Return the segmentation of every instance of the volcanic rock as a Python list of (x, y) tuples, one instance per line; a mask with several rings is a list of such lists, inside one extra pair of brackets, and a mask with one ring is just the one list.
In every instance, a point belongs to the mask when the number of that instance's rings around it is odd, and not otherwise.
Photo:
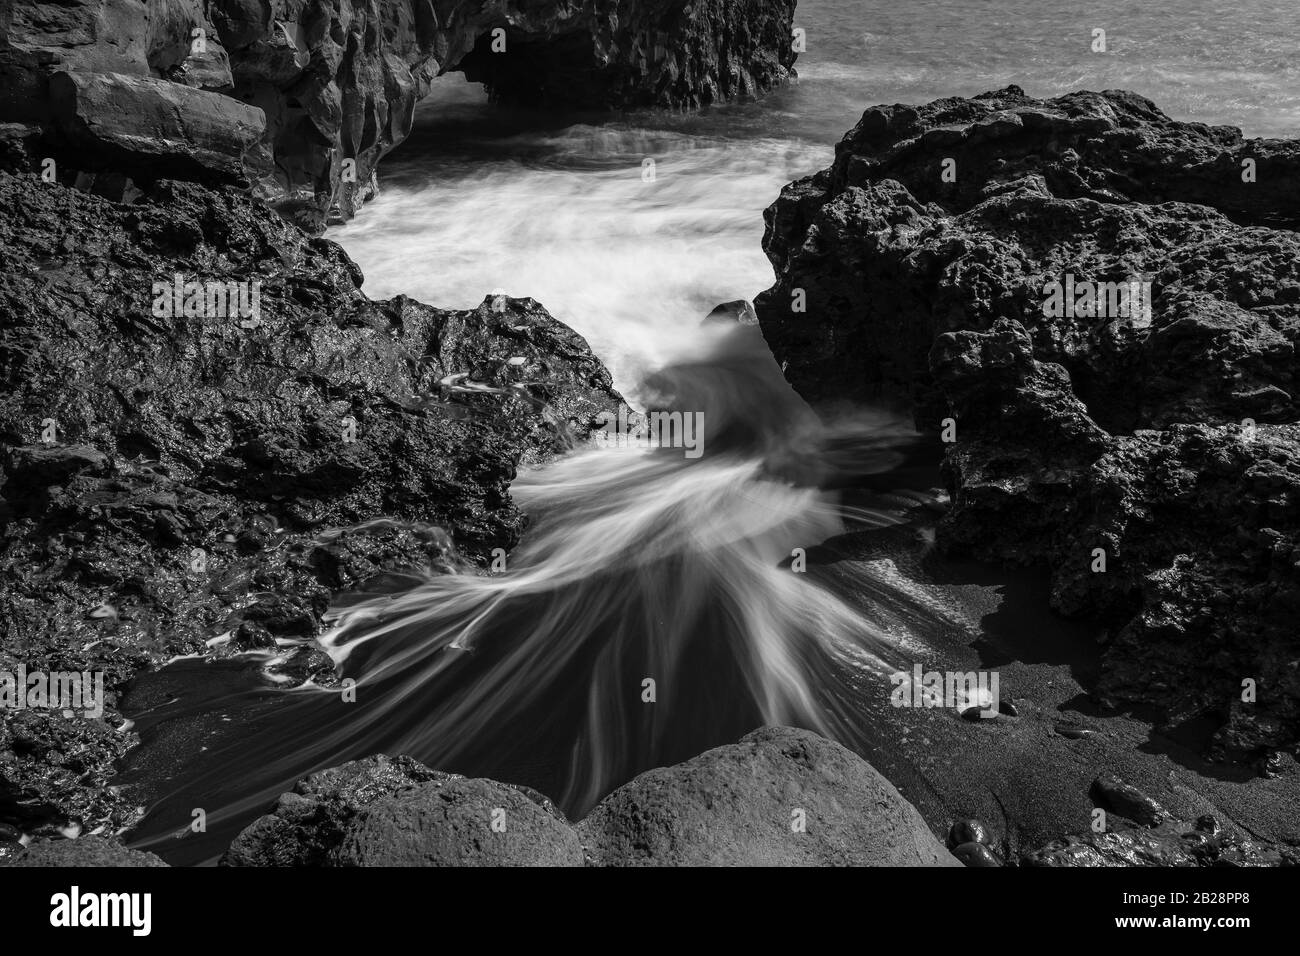
[(1220, 829), (1210, 816), (1193, 824), (1168, 819), (1156, 828), (1134, 827), (1123, 825), (1066, 837), (1020, 856), (1020, 865), (1038, 867), (1181, 867), (1300, 866), (1300, 850), (1284, 844), (1273, 845), (1232, 835)]
[(223, 866), (302, 866), (327, 865), (351, 822), (369, 805), (386, 797), (416, 788), (431, 781), (450, 779), (451, 775), (431, 770), (411, 758), (376, 755), (315, 773), (298, 782), (292, 791), (281, 794), (272, 812), (257, 819), (237, 836), (221, 860)]
[[(519, 465), (539, 462), (585, 438), (597, 411), (618, 405), (608, 373), (583, 340), (532, 300), (499, 298), (467, 311), (439, 310), (404, 297), (373, 303), (360, 290), (361, 272), (335, 244), (311, 237), (238, 191), (164, 180), (126, 206), (31, 176), (0, 173), (0, 316), (0, 527), (0, 669), (102, 671), (111, 690), (144, 668), (184, 653), (225, 653), (280, 644), (288, 656), (286, 677), (330, 680), (332, 668), (311, 643), (334, 597), (391, 571), (420, 575), (487, 563), (494, 548), (511, 549), (525, 526), (508, 488)], [(41, 820), (70, 817), (118, 830), (135, 811), (104, 782), (132, 737), (117, 733), (112, 690), (104, 719), (69, 721), (43, 710), (6, 713), (0, 729), (0, 804), (25, 833)], [(177, 307), (176, 286), (220, 291)], [(247, 317), (233, 306), (242, 290), (250, 307)]]
[(1112, 775), (1103, 775), (1095, 780), (1090, 793), (1098, 806), (1107, 809), (1147, 827), (1158, 827), (1167, 817), (1166, 812), (1156, 801), (1135, 787)]
[(6, 861), (0, 856), (0, 865), (19, 867), (73, 867), (77, 868), (124, 867), (167, 867), (166, 863), (154, 854), (128, 849), (116, 842), (103, 837), (87, 835), (74, 839), (37, 840)]
[[(1244, 139), (1238, 129), (1174, 121), (1141, 96), (1116, 90), (1036, 100), (1013, 87), (973, 98), (871, 108), (838, 146), (833, 167), (787, 187), (766, 215), (765, 246), (778, 281), (755, 301), (760, 325), (791, 385), (818, 407), (883, 400), (910, 409), (919, 428), (947, 440), (944, 472), (953, 505), (939, 529), (939, 545), (951, 554), (1052, 568), (1052, 604), (1058, 611), (1104, 625), (1100, 703), (1151, 713), (1169, 732), (1196, 732), (1209, 755), (1242, 760), (1300, 744), (1300, 638), (1292, 624), (1300, 610), (1300, 236), (1300, 142)], [(1105, 296), (1080, 294), (1066, 310), (1051, 303), (1065, 289), (1090, 289), (1107, 282)]]
[(583, 852), (577, 835), (562, 816), (537, 804), (522, 790), (493, 781), (448, 775), (418, 787), (377, 801), (364, 810), (349, 828), (331, 862), (337, 866), (583, 866)]
[(370, 757), (311, 775), (280, 797), (272, 812), (251, 823), (235, 840), (221, 862), (234, 866), (673, 865), (961, 865), (934, 836), (915, 809), (865, 761), (839, 745), (808, 731), (771, 726), (673, 767), (646, 772), (606, 798), (574, 829), (546, 797), (529, 788), (434, 771), (407, 757)]
[(59, 72), (50, 79), (50, 96), (56, 125), (71, 146), (96, 153), (112, 166), (145, 175), (216, 180), (237, 183), (268, 177), (271, 167), (270, 152), (260, 147), (267, 128), (262, 110), (231, 98), (161, 79), (110, 73)]
[(732, 745), (716, 748), (676, 766), (645, 772), (604, 799), (577, 827), (591, 864), (602, 866), (782, 866), (789, 865), (918, 866), (959, 866), (910, 803), (865, 761), (842, 746), (807, 731), (772, 726), (753, 732)]
[[(616, 109), (646, 106), (684, 108), (759, 93), (792, 76), (794, 0), (594, 0), (497, 3), (484, 0), (318, 0), (271, 4), (249, 0), (148, 0), (130, 4), (93, 0), (72, 4), (40, 0), (15, 4), (0, 33), (0, 121), (52, 126), (51, 78), (63, 73), (77, 87), (74, 135), (50, 136), (42, 149), (75, 172), (119, 172), (139, 180), (158, 176), (158, 147), (137, 134), (140, 123), (161, 118), (169, 153), (192, 151), (175, 118), (195, 114), (201, 141), (220, 124), (241, 134), (223, 145), (249, 158), (243, 176), (284, 215), (317, 232), (328, 218), (347, 218), (373, 190), (376, 165), (410, 132), (416, 107), (438, 75), (461, 72), (502, 100), (532, 105)], [(265, 117), (257, 148), (247, 151), (241, 114)], [(80, 125), (112, 115), (110, 128), (87, 131)], [(212, 139), (193, 152), (210, 152)], [(219, 177), (229, 173), (223, 155)]]

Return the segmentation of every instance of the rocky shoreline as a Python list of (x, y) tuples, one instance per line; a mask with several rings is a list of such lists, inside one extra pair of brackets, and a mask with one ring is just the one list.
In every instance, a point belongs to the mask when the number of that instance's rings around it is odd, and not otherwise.
[(496, 3), (485, 0), (327, 0), (275, 5), (247, 0), (153, 0), (138, 4), (36, 2), (5, 5), (0, 18), (0, 121), (41, 128), (42, 156), (64, 161), (100, 193), (120, 200), (156, 178), (205, 178), (245, 185), (284, 216), (316, 233), (329, 221), (346, 220), (377, 188), (377, 165), (411, 130), (416, 105), (439, 76), (457, 72), (488, 87), (497, 99), (535, 106), (596, 109), (695, 107), (767, 91), (792, 76), (795, 53), (789, 40), (796, 0), (593, 0)]
[[(331, 243), (312, 239), (261, 204), (235, 192), (166, 181), (128, 207), (21, 174), (0, 174), (0, 250), (12, 267), (0, 280), (0, 306), (8, 320), (0, 338), (8, 395), (0, 416), (4, 445), (3, 660), (35, 670), (103, 671), (111, 689), (139, 671), (182, 654), (225, 654), (295, 643), (284, 666), (299, 680), (330, 675), (333, 662), (309, 646), (333, 597), (383, 574), (487, 565), (494, 549), (512, 549), (525, 524), (508, 491), (518, 465), (542, 460), (585, 436), (595, 414), (619, 402), (604, 367), (580, 338), (531, 300), (500, 297), (467, 312), (439, 310), (408, 299), (373, 302), (360, 293), (360, 271)], [(7, 778), (33, 816), (76, 816), (86, 825), (123, 826), (131, 814), (106, 791), (68, 785), (88, 773), (100, 785), (128, 739), (108, 733), (83, 741), (56, 715), (29, 709), (6, 720)], [(176, 275), (235, 279), (260, 285), (260, 312), (251, 328), (224, 317), (154, 315), (153, 282)]]
[[(286, 20), (239, 0), (150, 4), (150, 17), (47, 2), (6, 8), (0, 37), (0, 309), (5, 402), (0, 407), (0, 669), (103, 671), (110, 689), (102, 717), (75, 721), (47, 709), (6, 711), (0, 730), (0, 862), (18, 865), (162, 865), (115, 839), (141, 812), (110, 780), (134, 738), (114, 704), (133, 676), (179, 656), (275, 652), (289, 681), (331, 681), (333, 663), (312, 643), (333, 600), (353, 589), (406, 575), (481, 570), (516, 544), (526, 521), (509, 497), (515, 471), (579, 443), (620, 396), (588, 344), (532, 300), (490, 296), (473, 311), (366, 298), (359, 269), (319, 232), (373, 192), (377, 162), (409, 133), (414, 107), (436, 75), (461, 71), (503, 100), (562, 107), (695, 106), (763, 91), (792, 75), (791, 0), (507, 4), (320, 0)], [(1292, 626), (1300, 599), (1300, 413), (1295, 348), (1300, 329), (1300, 145), (1172, 120), (1131, 92), (1083, 93), (1040, 102), (1011, 87), (979, 98), (870, 109), (839, 146), (833, 168), (789, 186), (768, 213), (765, 242), (778, 282), (754, 304), (758, 323), (791, 384), (815, 407), (885, 399), (909, 408), (921, 430), (944, 435), (951, 505), (937, 531), (944, 555), (1051, 567), (1053, 609), (1106, 629), (1094, 702), (1109, 713), (1132, 712), (1214, 757), (1293, 777), (1300, 732), (1300, 649)], [(232, 843), (225, 865), (1282, 865), (1299, 861), (1285, 839), (1251, 841), (1207, 815), (1168, 814), (1130, 783), (1098, 777), (1089, 798), (1129, 823), (1030, 849), (980, 822), (916, 806), (866, 760), (808, 731), (768, 727), (676, 766), (649, 771), (616, 790), (575, 826), (538, 792), (379, 755), (308, 776)], [(1068, 282), (1150, 283), (1148, 321), (1045, 310), (1045, 286)]]
[[(508, 491), (516, 470), (583, 440), (598, 413), (622, 401), (588, 344), (532, 300), (490, 297), (475, 311), (441, 310), (403, 297), (375, 303), (361, 293), (362, 273), (335, 244), (315, 237), (328, 218), (347, 218), (374, 183), (374, 166), (409, 133), (414, 106), (437, 74), (464, 70), (503, 98), (526, 92), (535, 105), (687, 107), (763, 91), (793, 74), (789, 30), (794, 1), (717, 0), (669, 10), (665, 2), (552, 4), (317, 2), (277, 12), (257, 3), (184, 1), (134, 7), (45, 3), (5, 6), (0, 33), (0, 252), (9, 267), (0, 279), (0, 359), (6, 384), (0, 427), (3, 454), (0, 661), (5, 670), (103, 672), (109, 692), (99, 719), (71, 721), (45, 709), (6, 711), (0, 741), (0, 841), (10, 852), (17, 833), (119, 832), (141, 812), (107, 782), (134, 739), (115, 708), (119, 690), (139, 672), (178, 656), (282, 649), (281, 671), (293, 681), (332, 679), (332, 662), (311, 643), (333, 598), (366, 583), (407, 574), (480, 568), (515, 544), (525, 524)], [(716, 30), (720, 16), (745, 29)]]
[[(543, 795), (525, 788), (434, 771), (409, 758), (372, 757), (313, 774), (280, 797), (272, 811), (242, 831), (220, 860), (222, 866), (640, 866), (753, 865), (960, 866), (908, 802), (865, 761), (839, 745), (807, 731), (777, 727), (758, 730), (732, 745), (716, 748), (675, 767), (649, 771), (615, 791), (575, 827)], [(10, 865), (167, 865), (156, 855), (93, 838), (42, 842), (16, 853)]]
[[(838, 146), (834, 167), (787, 187), (768, 212), (765, 246), (779, 278), (755, 303), (762, 330), (795, 389), (816, 406), (883, 398), (910, 410), (919, 428), (946, 441), (944, 472), (953, 503), (938, 531), (941, 548), (983, 561), (1051, 567), (1053, 609), (1105, 627), (1098, 703), (1154, 716), (1163, 731), (1192, 735), (1211, 757), (1275, 767), (1300, 744), (1300, 642), (1293, 625), (1300, 603), (1300, 439), (1296, 350), (1300, 327), (1300, 198), (1296, 191), (1300, 143), (1243, 139), (1239, 130), (1172, 121), (1141, 96), (1115, 91), (1036, 100), (1014, 87), (975, 98), (870, 109)], [(1111, 316), (1090, 308), (1052, 311), (1051, 284), (1133, 282), (1151, 289), (1148, 314)]]

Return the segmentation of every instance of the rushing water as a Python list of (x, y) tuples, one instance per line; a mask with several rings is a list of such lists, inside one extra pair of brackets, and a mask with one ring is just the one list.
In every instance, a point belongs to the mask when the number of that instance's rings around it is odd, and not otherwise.
[[(761, 249), (762, 212), (787, 182), (827, 165), (835, 142), (869, 104), (973, 94), (1015, 82), (1032, 95), (1124, 86), (1148, 95), (1174, 117), (1240, 125), (1252, 136), (1300, 133), (1300, 22), (1292, 0), (1190, 1), (1156, 5), (1108, 0), (1080, 13), (1074, 0), (802, 0), (797, 20), (809, 33), (798, 82), (764, 99), (689, 114), (645, 113), (620, 118), (524, 114), (490, 108), (480, 91), (455, 77), (443, 79), (421, 109), (415, 133), (382, 167), (382, 196), (332, 235), (361, 264), (373, 298), (402, 292), (443, 307), (472, 308), (492, 291), (532, 297), (586, 336), (627, 394), (706, 413), (706, 456), (696, 463), (674, 451), (587, 450), (519, 478), (512, 491), (534, 523), (503, 576), (433, 576), (402, 591), (344, 597), (324, 644), (358, 689), (355, 705), (314, 687), (286, 693), (237, 685), (233, 696), (182, 701), (212, 718), (200, 754), (162, 760), (170, 776), (144, 789), (161, 798), (138, 835), (153, 843), (186, 828), (191, 806), (208, 807), (211, 837), (189, 839), (176, 861), (204, 859), (294, 779), (313, 769), (377, 751), (409, 753), (436, 767), (530, 783), (579, 815), (607, 790), (647, 767), (679, 760), (767, 721), (811, 726), (860, 748), (871, 734), (871, 704), (888, 695), (884, 672), (916, 656), (915, 642), (953, 623), (941, 601), (882, 564), (856, 566), (856, 592), (850, 601), (815, 575), (792, 575), (789, 555), (844, 530), (913, 521), (919, 496), (880, 494), (847, 508), (832, 487), (905, 481), (893, 468), (914, 443), (902, 425), (868, 411), (830, 425), (812, 418), (784, 384), (753, 328), (710, 334), (700, 320), (718, 302), (755, 296), (773, 277)], [(178, 712), (165, 708), (139, 716), (148, 740), (136, 768), (153, 766)], [(1091, 53), (1092, 29), (1107, 30), (1109, 53)], [(642, 698), (645, 677), (657, 680), (654, 706)]]
[[(1172, 0), (1160, 4), (1115, 0), (1085, 4), (1064, 0), (800, 0), (796, 22), (806, 30), (808, 49), (797, 62), (798, 82), (755, 103), (734, 104), (685, 115), (650, 113), (621, 118), (523, 115), (490, 108), (481, 90), (456, 75), (442, 78), (420, 111), (417, 130), (382, 167), (381, 196), (354, 221), (331, 234), (363, 268), (372, 297), (406, 294), (443, 307), (472, 308), (493, 290), (532, 297), (583, 334), (614, 371), (618, 384), (633, 393), (640, 374), (698, 347), (698, 318), (720, 302), (754, 296), (773, 281), (762, 247), (762, 211), (788, 182), (828, 165), (834, 144), (872, 103), (920, 103), (943, 96), (972, 95), (1014, 83), (1037, 97), (1084, 89), (1130, 88), (1148, 97), (1175, 118), (1236, 125), (1254, 137), (1300, 135), (1300, 19), (1295, 0)], [(1107, 54), (1091, 53), (1093, 28), (1107, 30)], [(643, 182), (643, 161), (655, 160), (655, 181)]]

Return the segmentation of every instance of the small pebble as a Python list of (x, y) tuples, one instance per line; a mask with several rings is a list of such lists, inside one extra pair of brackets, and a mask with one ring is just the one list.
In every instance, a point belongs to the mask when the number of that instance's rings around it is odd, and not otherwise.
[(1137, 788), (1112, 775), (1104, 775), (1096, 779), (1090, 789), (1090, 795), (1097, 806), (1117, 813), (1144, 826), (1157, 828), (1167, 817), (1166, 811), (1153, 799)]
[(1219, 833), (1221, 829), (1221, 825), (1215, 816), (1209, 814), (1205, 814), (1197, 818), (1195, 825), (1195, 829), (1213, 836)]
[(977, 819), (971, 818), (957, 821), (952, 824), (948, 837), (948, 845), (950, 849), (970, 842), (987, 846), (991, 845), (991, 837), (985, 825)]
[(1258, 766), (1261, 777), (1268, 779), (1272, 779), (1281, 776), (1283, 761), (1281, 751), (1271, 751), (1261, 759)]
[(959, 845), (952, 851), (954, 856), (967, 867), (1000, 867), (1001, 865), (996, 856), (984, 845), (972, 842)]
[(1054, 729), (1058, 735), (1074, 740), (1081, 739), (1091, 736), (1094, 733), (1093, 729), (1078, 725), (1068, 724), (1057, 724)]

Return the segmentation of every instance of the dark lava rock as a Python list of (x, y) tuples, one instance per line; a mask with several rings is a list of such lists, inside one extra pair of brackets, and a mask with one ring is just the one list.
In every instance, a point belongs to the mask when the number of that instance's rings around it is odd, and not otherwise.
[[(642, 106), (691, 107), (765, 91), (793, 74), (791, 31), (795, 0), (589, 0), (540, 0), (507, 8), (495, 2), (346, 0), (274, 5), (246, 0), (155, 0), (126, 4), (35, 2), (14, 3), (0, 36), (0, 122), (47, 125), (52, 131), (39, 155), (55, 155), (71, 169), (96, 174), (107, 170), (149, 180), (163, 169), (179, 176), (174, 159), (198, 160), (196, 175), (228, 176), (227, 162), (245, 157), (243, 176), (284, 214), (315, 230), (329, 217), (346, 218), (374, 191), (378, 161), (410, 133), (416, 105), (437, 75), (461, 71), (500, 99), (534, 105), (622, 108)], [(246, 133), (257, 127), (252, 149)]]
[[(311, 774), (280, 796), (272, 812), (254, 821), (236, 837), (220, 862), (227, 866), (281, 866), (582, 865), (581, 848), (567, 821), (547, 798), (532, 789), (434, 771), (411, 758), (376, 755)], [(492, 829), (493, 811), (504, 808), (504, 833)]]
[(1058, 867), (1159, 867), (1242, 866), (1263, 867), (1300, 865), (1300, 850), (1284, 845), (1268, 845), (1219, 833), (1209, 833), (1186, 824), (1170, 821), (1158, 829), (1109, 829), (1103, 833), (1089, 832), (1055, 841), (1044, 847), (1021, 855), (1020, 865)]
[(1001, 863), (988, 847), (976, 842), (968, 842), (956, 846), (952, 851), (954, 857), (967, 867), (1001, 867)]
[(270, 152), (260, 147), (267, 127), (262, 110), (226, 96), (151, 77), (89, 72), (58, 72), (50, 78), (51, 106), (57, 127), (70, 147), (100, 156), (111, 166), (149, 175), (205, 179), (238, 183), (270, 175)]
[(1270, 779), (1276, 778), (1281, 775), (1283, 766), (1283, 758), (1281, 752), (1276, 751), (1272, 751), (1267, 753), (1259, 760), (1258, 765), (1261, 776)]
[(986, 826), (980, 821), (976, 819), (967, 819), (954, 822), (950, 829), (947, 842), (950, 850), (962, 844), (974, 843), (988, 846), (992, 846), (992, 839)]
[(713, 323), (726, 325), (735, 324), (750, 326), (757, 325), (757, 318), (751, 303), (742, 299), (721, 304), (714, 308), (705, 319), (705, 323)]
[(566, 820), (539, 805), (518, 789), (491, 780), (448, 777), (377, 801), (364, 810), (350, 827), (332, 858), (335, 866), (582, 866), (584, 862), (581, 842)]
[(1167, 815), (1162, 807), (1153, 799), (1135, 787), (1113, 776), (1100, 776), (1092, 784), (1090, 794), (1095, 804), (1103, 809), (1117, 813), (1146, 827), (1157, 827), (1166, 819)]
[[(778, 283), (755, 302), (762, 330), (795, 389), (820, 407), (885, 397), (911, 409), (920, 428), (938, 434), (945, 418), (956, 424), (943, 469), (952, 504), (938, 531), (942, 549), (982, 560), (1050, 567), (1055, 610), (1102, 624), (1106, 636), (1096, 697), (1103, 704), (1155, 713), (1165, 731), (1204, 732), (1211, 757), (1249, 761), (1267, 749), (1294, 749), (1300, 735), (1300, 631), (1300, 362), (1300, 142), (1243, 139), (1238, 129), (1174, 122), (1141, 96), (1115, 90), (1037, 100), (1013, 87), (974, 98), (870, 109), (838, 146), (833, 167), (787, 187), (767, 213), (766, 246)], [(1150, 283), (1150, 315), (1048, 315), (1048, 290), (1065, 280)], [(1243, 181), (1246, 160), (1254, 161), (1254, 181)]]
[(95, 836), (85, 836), (75, 839), (42, 840), (33, 843), (7, 861), (0, 857), (0, 865), (19, 867), (72, 867), (81, 868), (104, 867), (167, 867), (166, 863), (154, 854), (128, 849), (106, 838)]
[[(315, 239), (237, 191), (163, 180), (133, 205), (118, 204), (29, 175), (0, 175), (0, 469), (0, 669), (103, 671), (110, 691), (145, 667), (181, 654), (229, 652), (281, 643), (289, 655), (308, 656), (333, 597), (386, 575), (434, 573), (487, 565), (495, 548), (511, 549), (525, 526), (508, 490), (519, 465), (539, 462), (585, 438), (598, 411), (618, 406), (608, 373), (583, 340), (530, 299), (496, 298), (471, 311), (440, 310), (403, 297), (374, 303), (360, 291), (361, 272), (334, 243)], [(0, 728), (0, 806), (27, 830), (34, 820), (80, 819), (88, 829), (120, 830), (134, 810), (103, 785), (132, 736), (118, 733), (112, 693), (104, 720), (67, 720), (47, 710), (6, 713)], [(166, 314), (177, 275), (182, 282), (247, 284), (249, 316), (217, 310), (205, 315)], [(303, 680), (317, 669), (292, 658), (285, 672)]]
[(235, 838), (220, 862), (228, 866), (310, 866), (327, 865), (331, 854), (339, 845), (348, 826), (369, 805), (383, 798), (452, 776), (429, 769), (409, 757), (392, 758), (382, 755), (376, 755), (315, 773), (298, 782), (292, 791), (281, 795), (273, 811), (250, 824)]
[(600, 866), (853, 865), (959, 866), (933, 834), (914, 807), (867, 762), (840, 745), (803, 730), (775, 727), (754, 731), (735, 744), (716, 748), (681, 764), (645, 772), (604, 799), (577, 827), (591, 864)]

